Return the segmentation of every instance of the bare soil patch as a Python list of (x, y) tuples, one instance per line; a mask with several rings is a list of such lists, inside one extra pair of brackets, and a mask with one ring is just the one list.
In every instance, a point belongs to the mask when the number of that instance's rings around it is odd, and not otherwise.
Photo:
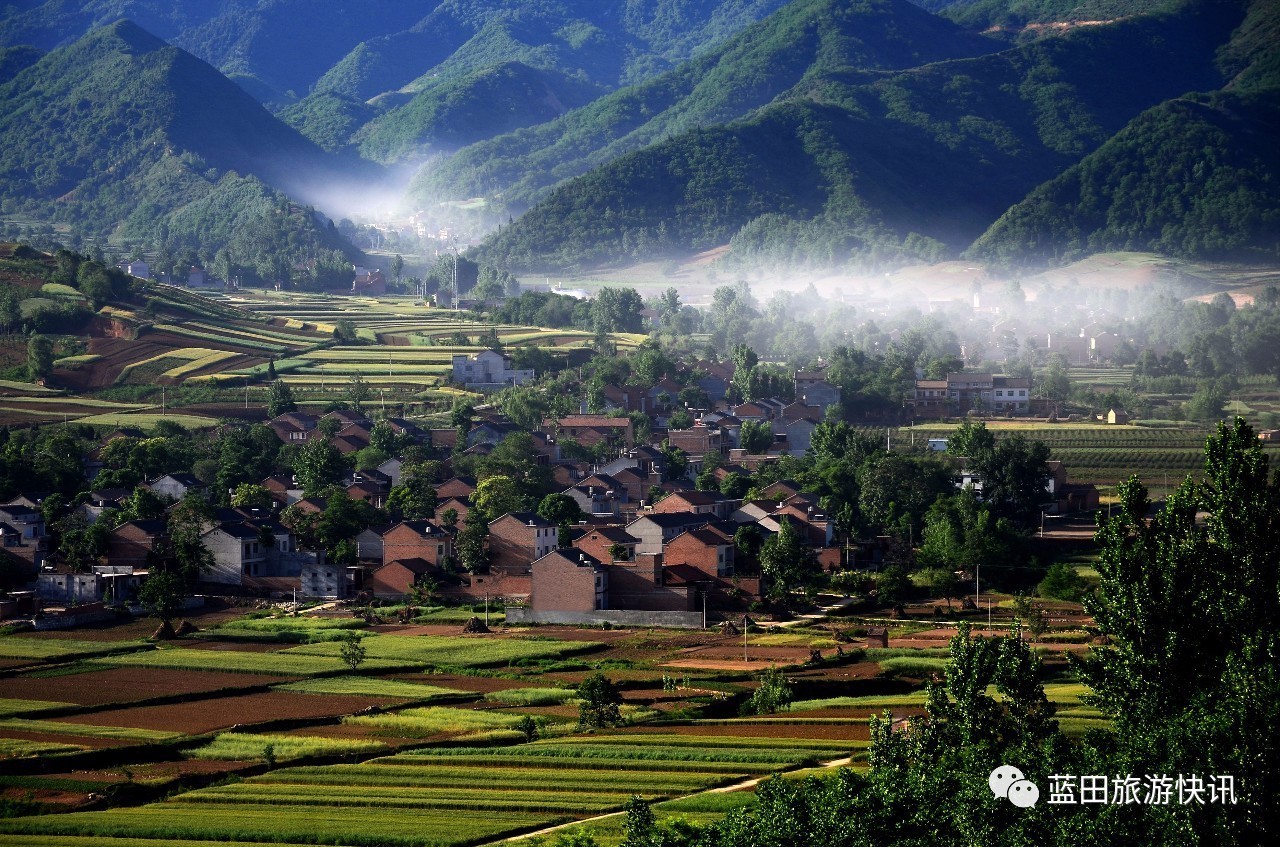
[(278, 676), (232, 673), (188, 671), (156, 668), (133, 668), (123, 667), (72, 675), (44, 678), (21, 676), (0, 679), (0, 698), (41, 700), (74, 703), (89, 706), (127, 702), (180, 694), (195, 694), (233, 688), (241, 688), (289, 681)]
[(274, 720), (334, 718), (354, 713), (373, 706), (384, 707), (404, 703), (403, 698), (347, 695), (319, 695), (275, 691), (269, 692), (157, 706), (113, 709), (66, 719), (72, 722), (178, 732), (186, 734), (200, 734), (229, 728), (236, 725), (248, 726)]

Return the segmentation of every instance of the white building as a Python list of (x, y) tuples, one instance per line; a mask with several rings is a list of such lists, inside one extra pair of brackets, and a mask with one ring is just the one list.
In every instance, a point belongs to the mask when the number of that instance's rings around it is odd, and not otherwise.
[(471, 356), (457, 355), (452, 358), (452, 381), (466, 386), (497, 386), (520, 385), (531, 381), (536, 377), (533, 369), (512, 369), (510, 358), (492, 350), (485, 350)]

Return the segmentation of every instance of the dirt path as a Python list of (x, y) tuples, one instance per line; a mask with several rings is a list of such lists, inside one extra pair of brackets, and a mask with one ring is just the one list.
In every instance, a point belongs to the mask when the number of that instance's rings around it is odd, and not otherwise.
[[(575, 826), (620, 817), (626, 813), (622, 811), (615, 811), (568, 822), (526, 833), (501, 839), (479, 846), (486, 847), (551, 834)], [(738, 790), (752, 789), (773, 775), (762, 777), (756, 777), (728, 785), (671, 798), (671, 800), (681, 800), (704, 795), (730, 793)], [(819, 764), (817, 768), (833, 768), (846, 766), (852, 764), (852, 756)]]

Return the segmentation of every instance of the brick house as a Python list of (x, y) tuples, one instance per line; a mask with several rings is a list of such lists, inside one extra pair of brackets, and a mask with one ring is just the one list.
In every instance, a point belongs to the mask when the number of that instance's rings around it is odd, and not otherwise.
[(414, 585), (420, 585), (429, 580), (439, 583), (449, 576), (436, 565), (421, 558), (409, 558), (390, 561), (373, 571), (365, 583), (365, 589), (380, 599), (399, 599), (410, 593)]
[(112, 531), (108, 539), (107, 562), (112, 565), (132, 567), (138, 569), (148, 568), (153, 552), (159, 555), (166, 551), (169, 539), (166, 522), (162, 520), (149, 519), (129, 521)]
[(382, 563), (386, 564), (397, 560), (421, 559), (434, 566), (439, 567), (455, 559), (454, 541), (456, 533), (453, 529), (442, 527), (425, 520), (407, 520), (391, 527), (382, 534)]
[(591, 612), (608, 608), (608, 569), (599, 561), (582, 551), (570, 549), (551, 551), (531, 564), (531, 587), (529, 605), (533, 611)]
[(652, 511), (659, 514), (688, 513), (707, 516), (712, 520), (721, 520), (729, 518), (739, 502), (715, 491), (679, 491), (670, 494), (653, 505)]
[(675, 513), (646, 513), (625, 526), (626, 533), (637, 539), (636, 554), (662, 554), (666, 542), (688, 529), (699, 526), (704, 526), (713, 521), (714, 516), (705, 514), (700, 515), (687, 512)]
[(733, 540), (710, 527), (700, 527), (687, 530), (666, 543), (663, 550), (663, 562), (666, 566), (687, 565), (705, 574), (710, 578), (722, 578), (734, 576), (734, 549)]
[(468, 477), (455, 477), (441, 483), (435, 487), (438, 500), (444, 500), (450, 498), (469, 499), (476, 489), (476, 481)]
[(490, 523), (488, 542), (490, 571), (527, 572), (532, 562), (542, 559), (558, 547), (558, 528), (552, 523), (531, 512), (519, 512), (506, 514)]
[(629, 418), (603, 415), (579, 414), (556, 419), (544, 419), (541, 430), (545, 433), (554, 437), (569, 438), (584, 444), (594, 443), (602, 435), (611, 443), (628, 446), (634, 444), (634, 427)]
[[(588, 529), (572, 543), (574, 547), (587, 553), (601, 562), (622, 561), (634, 561), (636, 557), (636, 547), (638, 540), (621, 527), (598, 527)], [(622, 548), (620, 556), (615, 556), (612, 550)]]

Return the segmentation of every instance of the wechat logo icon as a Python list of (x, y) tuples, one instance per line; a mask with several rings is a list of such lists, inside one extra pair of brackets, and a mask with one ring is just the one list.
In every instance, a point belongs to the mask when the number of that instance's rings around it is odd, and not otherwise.
[(1035, 805), (1039, 798), (1039, 789), (1034, 783), (1026, 779), (1024, 775), (1018, 768), (1006, 765), (1002, 765), (993, 770), (989, 778), (989, 786), (994, 796), (1007, 799), (1016, 806), (1023, 808), (1029, 808)]

